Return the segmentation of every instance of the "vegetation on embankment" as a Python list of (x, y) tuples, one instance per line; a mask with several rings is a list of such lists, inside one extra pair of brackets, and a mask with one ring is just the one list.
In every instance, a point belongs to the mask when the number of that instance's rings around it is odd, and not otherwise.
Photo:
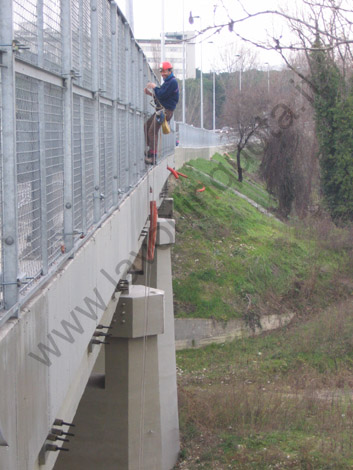
[(177, 238), (173, 254), (173, 273), (176, 316), (207, 318), (225, 320), (242, 316), (251, 325), (263, 314), (290, 311), (301, 313), (326, 306), (335, 299), (341, 298), (349, 292), (349, 287), (341, 281), (342, 275), (351, 273), (351, 239), (344, 230), (337, 228), (325, 218), (312, 218), (306, 226), (292, 223), (284, 224), (263, 214), (224, 185), (234, 189), (264, 207), (270, 208), (274, 203), (263, 187), (250, 172), (256, 165), (256, 159), (248, 158), (244, 182), (239, 184), (230, 160), (225, 157), (216, 154), (212, 161), (196, 160), (185, 166), (181, 171), (187, 175), (187, 179), (181, 178), (172, 183), (172, 194), (174, 198)]
[[(212, 162), (198, 160), (181, 169), (189, 178), (173, 182), (177, 236), (173, 257), (175, 305), (178, 316), (211, 317), (220, 320), (242, 315), (250, 324), (263, 314), (296, 311), (297, 317), (288, 327), (256, 337), (239, 339), (230, 343), (177, 352), (180, 422), (182, 441), (180, 460), (175, 469), (235, 470), (307, 470), (341, 470), (353, 468), (353, 315), (353, 247), (351, 230), (337, 227), (322, 215), (301, 221), (290, 221), (285, 224), (262, 214), (248, 202), (203, 175), (205, 173), (241, 192), (252, 191), (251, 200), (267, 200), (267, 208), (273, 204), (255, 177), (240, 184), (224, 168), (232, 170), (225, 158), (217, 155)], [(204, 186), (206, 191), (196, 192)]]
[(178, 469), (224, 469), (250, 470), (285, 469), (336, 470), (353, 468), (353, 394), (353, 321), (352, 300), (296, 321), (289, 327), (257, 337), (243, 339), (221, 345), (212, 345), (201, 349), (178, 351), (180, 425), (182, 437), (182, 451)]

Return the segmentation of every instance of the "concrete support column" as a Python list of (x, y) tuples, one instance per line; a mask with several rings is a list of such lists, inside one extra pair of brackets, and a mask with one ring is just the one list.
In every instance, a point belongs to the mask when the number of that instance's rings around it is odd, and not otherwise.
[[(137, 281), (147, 285), (151, 287), (163, 290), (165, 295), (165, 326), (164, 333), (157, 337), (158, 346), (161, 411), (162, 447), (162, 470), (168, 470), (172, 469), (177, 460), (180, 448), (179, 439), (179, 428), (177, 392), (175, 341), (174, 318), (173, 300), (172, 277), (171, 254), (171, 246), (175, 241), (175, 223), (174, 219), (158, 218), (157, 239), (154, 260), (152, 264), (148, 264), (143, 276), (139, 276)], [(172, 199), (163, 212), (167, 215), (172, 214)]]
[(131, 287), (129, 293), (121, 295), (112, 323), (111, 337), (105, 354), (106, 362), (105, 390), (107, 403), (110, 404), (110, 420), (112, 424), (111, 431), (115, 439), (114, 451), (114, 463), (119, 470), (161, 470), (162, 452), (159, 369), (158, 337), (164, 330), (164, 293), (158, 290), (136, 285)]

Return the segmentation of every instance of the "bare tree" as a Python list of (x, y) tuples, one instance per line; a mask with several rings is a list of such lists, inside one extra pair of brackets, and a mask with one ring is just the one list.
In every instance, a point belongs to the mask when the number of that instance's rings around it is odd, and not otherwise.
[(223, 114), (224, 122), (229, 126), (229, 137), (235, 148), (237, 164), (238, 179), (241, 183), (243, 179), (243, 169), (241, 163), (241, 153), (254, 139), (266, 125), (265, 113), (267, 105), (266, 93), (259, 88), (255, 90), (247, 88), (241, 92), (236, 88), (227, 87), (226, 98)]
[(220, 51), (220, 57), (222, 65), (219, 69), (220, 72), (225, 72), (232, 73), (241, 70), (243, 71), (254, 68), (257, 68), (258, 64), (258, 54), (256, 50), (252, 49), (252, 50), (247, 46), (236, 41), (228, 44), (225, 48)]
[[(353, 18), (350, 0), (299, 0), (281, 7), (276, 10), (264, 9), (250, 12), (249, 5), (242, 0), (233, 0), (237, 7), (237, 14), (230, 14), (221, 0), (226, 16), (226, 20), (220, 23), (215, 23), (204, 28), (199, 34), (215, 34), (223, 29), (228, 29), (234, 34), (236, 38), (249, 46), (265, 50), (274, 50), (279, 53), (288, 67), (292, 68), (304, 80), (309, 80), (306, 76), (292, 66), (291, 59), (291, 52), (303, 52), (308, 55), (313, 49), (313, 43), (317, 34), (319, 34), (322, 42), (320, 49), (330, 52), (335, 59), (340, 61), (341, 65), (345, 70), (352, 67), (353, 59), (352, 45), (353, 41)], [(260, 18), (266, 19), (272, 17), (275, 23), (281, 23), (288, 29), (286, 34), (273, 31), (262, 41), (254, 38), (251, 28), (242, 28), (242, 26), (250, 24), (252, 20)]]

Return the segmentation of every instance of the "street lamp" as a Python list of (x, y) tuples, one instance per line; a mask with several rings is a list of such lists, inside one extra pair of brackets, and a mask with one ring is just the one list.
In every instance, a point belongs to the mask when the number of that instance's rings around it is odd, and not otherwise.
[[(200, 125), (201, 129), (202, 128), (204, 127), (203, 120), (203, 81), (202, 60), (202, 41), (200, 41), (201, 60), (200, 67)], [(194, 19), (196, 19), (196, 18), (200, 20), (200, 28), (202, 32), (202, 27), (201, 18), (200, 16), (192, 15), (192, 12), (190, 11), (189, 19), (189, 23), (192, 24), (194, 23)]]
[(185, 35), (184, 14), (184, 0), (183, 0), (182, 4), (183, 20), (183, 30), (182, 35), (183, 45), (182, 43), (183, 49), (183, 55), (182, 59), (183, 63), (182, 71), (183, 69), (182, 84), (182, 121), (185, 125), (186, 120), (185, 113), (185, 90), (186, 62), (186, 52), (185, 47), (186, 49), (185, 40)]
[(213, 70), (213, 130), (215, 131), (216, 126), (216, 122), (215, 103), (215, 70)]
[[(213, 130), (215, 131), (216, 126), (215, 121), (216, 121), (215, 117), (215, 71), (213, 66)], [(208, 41), (209, 44), (214, 44), (214, 42), (212, 41)], [(214, 54), (214, 51), (213, 52)]]
[(161, 28), (161, 62), (164, 62), (165, 60), (165, 40), (164, 21), (164, 0), (161, 0), (161, 9), (162, 13), (161, 17), (162, 21)]

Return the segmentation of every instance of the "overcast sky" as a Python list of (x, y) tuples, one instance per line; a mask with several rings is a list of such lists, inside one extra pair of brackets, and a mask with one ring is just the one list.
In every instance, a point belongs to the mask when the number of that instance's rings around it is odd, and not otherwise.
[[(240, 11), (235, 0), (164, 0), (164, 28), (165, 32), (183, 31), (183, 24), (185, 31), (196, 30), (213, 25), (227, 22), (227, 18), (239, 17)], [(160, 38), (162, 27), (162, 0), (118, 0), (119, 6), (126, 14), (127, 10), (127, 2), (133, 2), (134, 20), (134, 30), (136, 38)], [(203, 68), (205, 72), (214, 66), (217, 70), (221, 68), (219, 61), (220, 52), (230, 43), (236, 41), (235, 33), (229, 32), (227, 28), (220, 33), (211, 37), (203, 37)], [(274, 28), (278, 28), (278, 18), (276, 26), (272, 24), (272, 20), (263, 18), (250, 21), (246, 21), (246, 33), (250, 32), (253, 38), (265, 40), (267, 32), (271, 33)], [(266, 9), (276, 9), (279, 3), (282, 7), (286, 2), (285, 0), (245, 0), (246, 8), (251, 12), (260, 11)], [(274, 66), (282, 63), (277, 53), (259, 50), (258, 61), (260, 66), (267, 67), (266, 62)], [(194, 25), (189, 25), (188, 19), (191, 11), (194, 16), (200, 16), (201, 20), (195, 19)], [(197, 66), (200, 67), (200, 47), (196, 49)], [(213, 44), (208, 43), (213, 40)]]

